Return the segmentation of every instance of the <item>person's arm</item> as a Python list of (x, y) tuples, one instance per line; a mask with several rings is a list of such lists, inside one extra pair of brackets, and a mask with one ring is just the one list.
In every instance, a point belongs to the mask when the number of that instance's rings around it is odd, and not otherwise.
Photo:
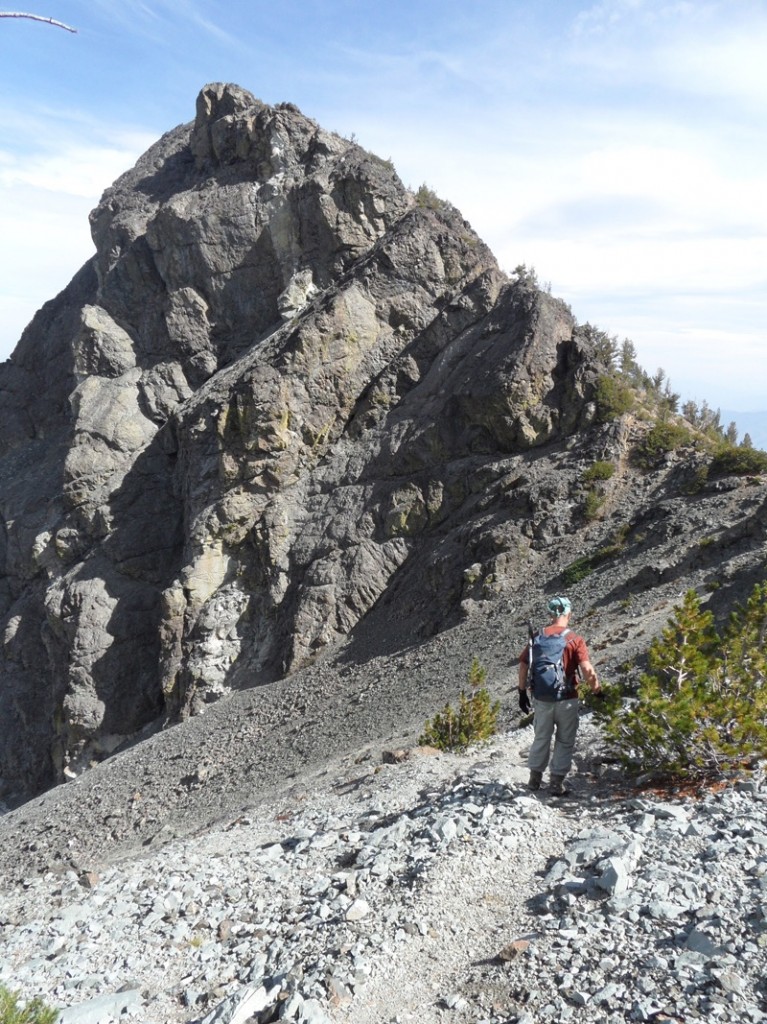
[(529, 671), (529, 667), (527, 661), (520, 659), (519, 663), (518, 680), (518, 686), (520, 691), (526, 690)]
[(579, 668), (582, 676), (586, 681), (594, 693), (598, 693), (602, 690), (598, 679), (597, 674), (590, 660), (586, 659), (579, 663)]

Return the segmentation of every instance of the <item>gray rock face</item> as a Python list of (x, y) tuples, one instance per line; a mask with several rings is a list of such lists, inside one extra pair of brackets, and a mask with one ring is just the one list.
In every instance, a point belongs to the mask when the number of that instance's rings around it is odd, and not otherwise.
[[(724, 517), (734, 575), (751, 573), (764, 538), (764, 488), (713, 492), (697, 518), (683, 492), (688, 470), (669, 461), (649, 483), (627, 461), (632, 425), (594, 425), (594, 384), (602, 368), (589, 331), (578, 327), (568, 308), (523, 280), (510, 282), (470, 227), (448, 203), (419, 204), (387, 162), (322, 129), (291, 105), (267, 106), (236, 86), (210, 85), (198, 97), (196, 120), (165, 135), (106, 192), (91, 218), (96, 254), (57, 298), (42, 307), (0, 373), (0, 672), (0, 799), (14, 804), (104, 757), (146, 726), (196, 713), (225, 693), (277, 680), (308, 664), (366, 623), (380, 653), (434, 634), (500, 595), (517, 607), (531, 600), (531, 578), (548, 587), (568, 561), (631, 521), (649, 542), (625, 561), (625, 575), (605, 589), (605, 602), (634, 581), (634, 592), (688, 579), (719, 549), (693, 552), (701, 525)], [(580, 475), (595, 458), (614, 458), (619, 466), (600, 524), (583, 523)]]
[[(198, 709), (227, 690), (278, 678), (351, 630), (433, 532), (472, 497), (467, 456), (509, 451), (561, 434), (583, 415), (579, 404), (564, 405), (565, 392), (587, 395), (589, 370), (564, 306), (507, 284), (489, 252), (454, 209), (420, 210), (388, 164), (322, 129), (291, 106), (268, 107), (237, 87), (214, 85), (199, 94), (196, 122), (168, 133), (106, 193), (91, 219), (97, 254), (66, 290), (36, 316), (3, 373), (1, 477), (4, 659), (0, 768), (10, 797), (40, 790), (159, 716)], [(455, 604), (449, 598), (429, 616), (435, 629)]]

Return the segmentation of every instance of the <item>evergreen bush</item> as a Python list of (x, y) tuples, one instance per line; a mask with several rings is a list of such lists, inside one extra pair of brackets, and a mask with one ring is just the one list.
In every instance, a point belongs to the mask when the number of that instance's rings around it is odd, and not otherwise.
[(614, 462), (603, 460), (598, 460), (589, 467), (583, 474), (583, 482), (589, 483), (596, 481), (602, 481), (610, 479), (614, 474), (616, 468)]
[(415, 200), (416, 204), (419, 208), (439, 211), (444, 208), (445, 202), (438, 196), (439, 195), (424, 182), (419, 188), (415, 194)]
[(594, 555), (589, 556), (583, 556), (568, 565), (562, 572), (562, 582), (567, 587), (571, 587), (580, 582), (591, 574), (599, 563), (596, 559)]
[(682, 425), (668, 420), (658, 420), (635, 450), (634, 459), (639, 466), (649, 468), (663, 455), (685, 445), (693, 444), (694, 436), (690, 430)]
[(585, 519), (590, 522), (597, 518), (605, 502), (605, 496), (596, 489), (591, 487), (586, 494), (583, 505), (583, 514)]
[(564, 587), (571, 587), (590, 575), (594, 570), (604, 563), (618, 556), (624, 551), (629, 528), (628, 524), (623, 523), (615, 530), (608, 544), (588, 555), (581, 556), (562, 570), (561, 579)]
[(641, 677), (637, 694), (605, 709), (605, 735), (626, 767), (661, 778), (698, 780), (724, 775), (767, 757), (767, 655), (764, 648), (767, 631), (767, 583), (756, 586), (745, 608), (739, 608), (733, 615), (722, 637), (718, 636), (711, 613), (702, 609), (696, 591), (689, 591), (659, 638), (652, 643), (648, 655), (648, 670)]
[(485, 686), (486, 670), (475, 657), (468, 672), (469, 695), (461, 690), (457, 710), (448, 703), (442, 710), (426, 723), (423, 734), (419, 737), (419, 743), (448, 751), (461, 751), (471, 745), (486, 740), (497, 731), (497, 718), (501, 704), (492, 700)]
[(738, 446), (726, 443), (718, 447), (710, 466), (710, 473), (714, 475), (758, 475), (767, 473), (767, 452), (751, 447)]
[(630, 385), (616, 375), (609, 374), (599, 377), (596, 384), (595, 398), (597, 407), (597, 421), (603, 424), (618, 418), (622, 415), (636, 409), (636, 394)]
[(0, 984), (0, 1024), (55, 1024), (59, 1017), (59, 1011), (45, 1006), (38, 997), (24, 1005), (19, 1005), (19, 996)]

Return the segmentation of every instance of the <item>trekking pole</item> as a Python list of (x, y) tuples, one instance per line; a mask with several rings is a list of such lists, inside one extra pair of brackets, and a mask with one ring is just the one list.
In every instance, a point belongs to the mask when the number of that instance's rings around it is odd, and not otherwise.
[(520, 708), (525, 715), (530, 715), (533, 711), (528, 692), (531, 688), (530, 686), (533, 661), (533, 642), (535, 634), (534, 628), (531, 621), (528, 621), (528, 665), (527, 680), (525, 689), (519, 691)]

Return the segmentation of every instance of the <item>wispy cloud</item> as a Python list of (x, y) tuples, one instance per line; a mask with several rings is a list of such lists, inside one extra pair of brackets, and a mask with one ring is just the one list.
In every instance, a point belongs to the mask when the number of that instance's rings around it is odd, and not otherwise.
[(573, 46), (569, 56), (573, 64), (611, 81), (614, 87), (643, 85), (656, 91), (664, 87), (679, 96), (689, 95), (719, 101), (736, 100), (753, 108), (767, 105), (767, 77), (764, 73), (764, 56), (767, 45), (767, 13), (763, 4), (752, 0), (738, 0), (665, 3), (658, 0), (607, 0), (577, 14), (572, 24)]
[(89, 230), (88, 214), (93, 204), (88, 198), (18, 185), (0, 189), (0, 221), (3, 225), (3, 240), (0, 249), (0, 320), (3, 344), (2, 358), (6, 357), (10, 348), (18, 339), (37, 308), (64, 288), (76, 271), (94, 252)]
[(767, 51), (767, 15), (763, 14), (745, 24), (723, 27), (716, 39), (696, 39), (672, 46), (665, 44), (658, 51), (658, 65), (669, 82), (679, 90), (703, 96), (738, 102), (754, 109), (764, 109), (767, 105), (767, 76), (765, 72), (765, 55)]
[(597, 38), (601, 39), (616, 32), (634, 31), (639, 24), (645, 29), (662, 30), (670, 24), (678, 24), (680, 20), (700, 19), (715, 13), (722, 3), (707, 3), (703, 0), (694, 3), (689, 0), (676, 0), (672, 3), (665, 0), (602, 0), (577, 13), (573, 20), (573, 32), (576, 37)]
[(24, 117), (6, 109), (0, 111), (0, 125), (6, 145), (0, 150), (0, 221), (3, 227), (0, 249), (0, 323), (2, 327), (1, 357), (5, 356), (41, 303), (57, 294), (94, 251), (87, 217), (102, 193), (154, 140), (154, 135), (100, 121), (83, 113), (62, 110), (51, 120), (44, 110), (29, 110)]
[(48, 192), (94, 199), (131, 164), (147, 145), (131, 145), (123, 148), (88, 146), (82, 146), (73, 142), (63, 148), (59, 148), (54, 152), (48, 151), (30, 154), (23, 162), (6, 152), (0, 152), (0, 187), (8, 194), (17, 186), (28, 186)]

